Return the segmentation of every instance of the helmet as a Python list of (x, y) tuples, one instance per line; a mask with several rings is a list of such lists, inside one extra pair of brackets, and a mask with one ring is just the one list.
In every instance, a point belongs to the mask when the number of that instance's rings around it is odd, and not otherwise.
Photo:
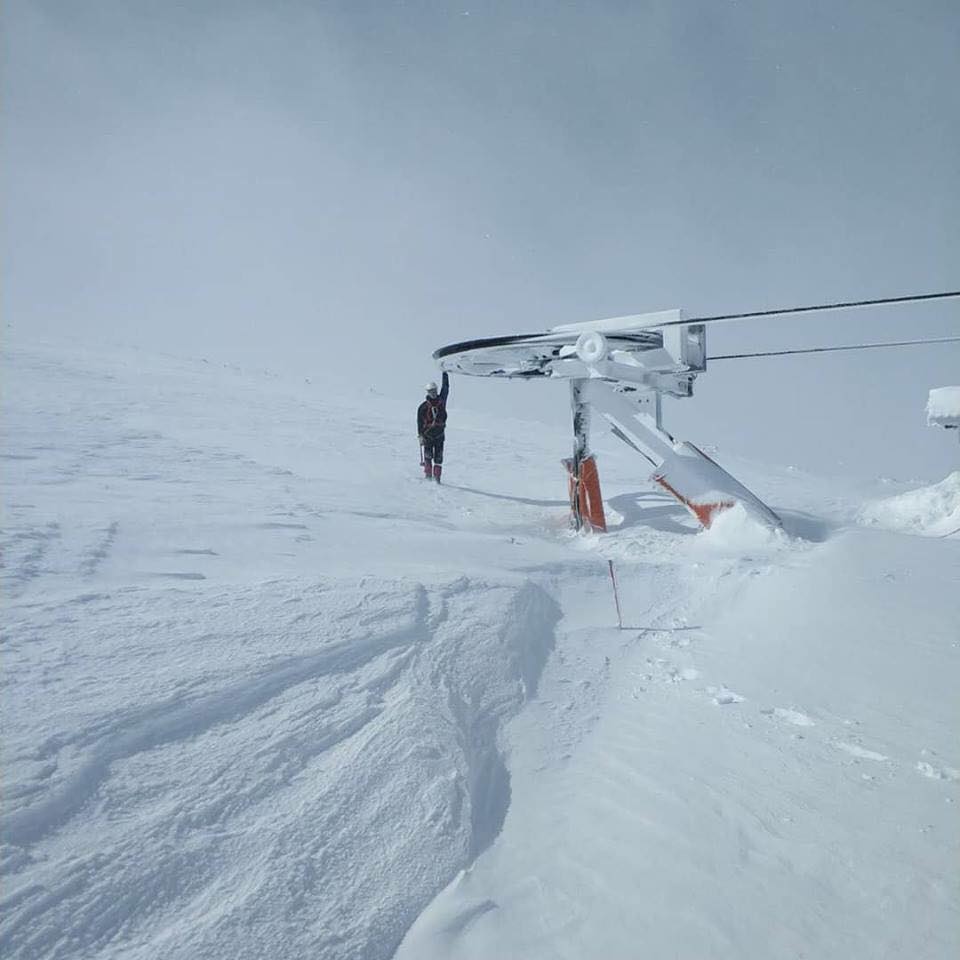
[(429, 395), (436, 395), (438, 392), (438, 388), (436, 382), (431, 381), (426, 384), (426, 393)]

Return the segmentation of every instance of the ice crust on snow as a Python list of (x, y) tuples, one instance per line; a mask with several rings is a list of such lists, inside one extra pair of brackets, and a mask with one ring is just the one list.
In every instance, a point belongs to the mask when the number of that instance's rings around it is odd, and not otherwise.
[(945, 536), (960, 528), (960, 471), (956, 471), (937, 484), (924, 487), (895, 496), (870, 502), (862, 508), (859, 515), (861, 522), (886, 529), (925, 536)]

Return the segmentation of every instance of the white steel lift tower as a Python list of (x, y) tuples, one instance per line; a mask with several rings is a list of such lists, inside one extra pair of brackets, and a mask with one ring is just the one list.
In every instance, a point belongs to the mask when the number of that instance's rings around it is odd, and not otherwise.
[(676, 440), (662, 428), (661, 396), (690, 397), (696, 376), (707, 369), (705, 325), (687, 321), (680, 310), (558, 326), (545, 333), (494, 338), (452, 344), (433, 353), (443, 370), (462, 374), (529, 379), (544, 377), (569, 379), (574, 434), (572, 458), (567, 462), (574, 525), (605, 529), (598, 477), (589, 442), (591, 410), (604, 419), (614, 434), (647, 460), (653, 469), (649, 478), (680, 501), (707, 528), (717, 513), (740, 503), (751, 516), (770, 526), (781, 526), (777, 515), (745, 487), (690, 442)]

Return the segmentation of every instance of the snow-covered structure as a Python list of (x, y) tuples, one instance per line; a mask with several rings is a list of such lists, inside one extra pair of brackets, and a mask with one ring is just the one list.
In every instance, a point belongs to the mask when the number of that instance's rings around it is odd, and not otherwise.
[(945, 386), (930, 390), (926, 408), (928, 426), (939, 426), (949, 429), (960, 429), (960, 386)]
[(675, 439), (662, 427), (661, 396), (692, 397), (694, 379), (707, 368), (705, 325), (689, 321), (681, 309), (556, 326), (542, 334), (523, 334), (457, 343), (435, 350), (434, 357), (445, 371), (478, 376), (532, 379), (557, 378), (569, 380), (574, 437), (572, 458), (565, 461), (569, 474), (571, 510), (575, 526), (606, 530), (598, 475), (589, 440), (591, 411), (600, 415), (614, 434), (654, 467), (649, 479), (678, 500), (708, 529), (715, 515), (739, 504), (756, 520), (775, 529), (781, 525), (779, 517), (753, 493), (691, 443)]

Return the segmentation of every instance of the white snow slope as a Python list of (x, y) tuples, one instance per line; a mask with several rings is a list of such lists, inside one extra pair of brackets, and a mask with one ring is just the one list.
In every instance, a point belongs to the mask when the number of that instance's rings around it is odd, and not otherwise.
[[(787, 518), (787, 533), (772, 535), (733, 513), (702, 535), (678, 507), (644, 487), (644, 468), (628, 450), (600, 444), (603, 487), (615, 528), (605, 537), (571, 535), (565, 521), (562, 433), (458, 410), (454, 381), (445, 487), (419, 481), (412, 411), (420, 397), (393, 398), (131, 351), (85, 353), (62, 344), (8, 344), (3, 358), (2, 890), (0, 948), (4, 957), (188, 958), (671, 957), (955, 957), (959, 951), (960, 771), (960, 537), (933, 539), (858, 526), (861, 508), (878, 491), (718, 457)], [(627, 630), (617, 630), (606, 560), (616, 562)]]

